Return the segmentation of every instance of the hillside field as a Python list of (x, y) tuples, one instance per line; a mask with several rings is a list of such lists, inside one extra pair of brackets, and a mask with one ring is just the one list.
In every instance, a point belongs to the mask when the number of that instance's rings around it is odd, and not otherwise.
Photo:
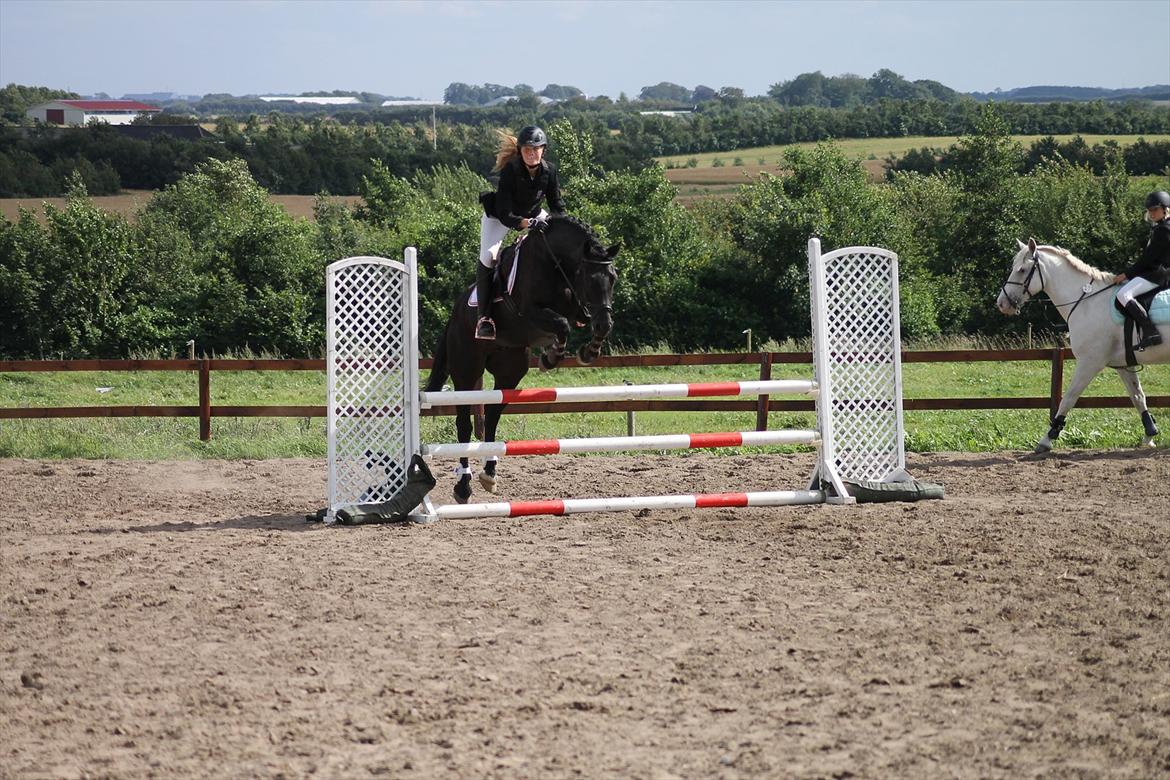
[[(154, 193), (148, 190), (129, 190), (117, 195), (92, 197), (93, 204), (108, 212), (130, 217), (147, 204)], [(61, 208), (65, 206), (66, 198), (0, 198), (0, 214), (12, 222), (18, 219), (20, 208), (30, 209), (40, 217), (45, 203)], [(271, 200), (285, 207), (291, 216), (313, 219), (313, 206), (317, 196), (305, 195), (269, 195)], [(351, 206), (360, 201), (360, 196), (332, 196), (331, 199), (341, 201)]]
[[(816, 143), (797, 144), (749, 148), (724, 152), (666, 156), (655, 159), (666, 168), (665, 176), (678, 190), (680, 203), (688, 203), (707, 196), (730, 196), (742, 185), (754, 180), (762, 172), (777, 173), (787, 151), (793, 148), (814, 148)], [(895, 138), (842, 139), (833, 142), (849, 156), (859, 158), (873, 181), (880, 180), (884, 175), (883, 160), (890, 155), (902, 156), (909, 150), (926, 146), (945, 149), (958, 141), (956, 136), (931, 137), (914, 136)], [(149, 201), (152, 193), (146, 190), (128, 190), (119, 195), (92, 197), (94, 204), (108, 212), (131, 216)], [(28, 208), (41, 215), (44, 202), (63, 208), (65, 198), (0, 198), (0, 214), (14, 222), (18, 217), (20, 208)], [(272, 200), (284, 206), (292, 216), (312, 219), (315, 195), (270, 195)], [(1124, 147), (1143, 137), (1148, 141), (1170, 141), (1170, 135), (1080, 135), (1089, 146), (1113, 139)], [(1014, 137), (1025, 147), (1046, 135), (1022, 135)], [(351, 206), (361, 199), (359, 195), (332, 196)], [(1060, 142), (1071, 140), (1076, 134), (1053, 136)], [(684, 167), (691, 158), (697, 161), (695, 167)]]
[[(688, 155), (673, 155), (655, 158), (666, 168), (665, 177), (678, 189), (680, 202), (687, 203), (699, 197), (716, 195), (725, 196), (732, 194), (741, 185), (755, 179), (762, 172), (776, 173), (784, 161), (784, 153), (793, 148), (812, 149), (818, 144), (811, 143), (771, 146)], [(849, 156), (859, 158), (872, 179), (879, 180), (885, 175), (883, 160), (891, 154), (900, 157), (910, 150), (923, 147), (948, 148), (960, 139), (955, 136), (934, 137), (914, 136), (895, 138), (842, 139), (833, 142)], [(1107, 135), (1079, 134), (1089, 146), (1112, 140), (1125, 147), (1142, 138), (1150, 142), (1170, 140), (1170, 135)], [(1026, 148), (1046, 135), (1021, 135), (1014, 138)], [(1052, 136), (1059, 142), (1068, 142), (1078, 134)], [(691, 158), (697, 161), (695, 167), (684, 167)]]

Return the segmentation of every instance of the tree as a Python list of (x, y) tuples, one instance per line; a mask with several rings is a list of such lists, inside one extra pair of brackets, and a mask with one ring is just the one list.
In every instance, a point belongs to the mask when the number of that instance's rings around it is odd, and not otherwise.
[(691, 100), (696, 103), (708, 102), (719, 98), (719, 93), (710, 87), (703, 85), (697, 85), (692, 92)]
[(676, 104), (689, 103), (691, 91), (680, 85), (664, 81), (652, 86), (647, 86), (642, 88), (639, 95), (639, 100), (653, 100), (671, 102)]
[(828, 99), (824, 94), (825, 76), (819, 71), (801, 74), (791, 81), (774, 84), (770, 87), (767, 94), (783, 105), (794, 106), (828, 106)]
[(964, 294), (968, 308), (961, 314), (965, 328), (973, 330), (1003, 330), (1005, 321), (991, 312), (988, 303), (993, 300), (1005, 269), (1005, 258), (1014, 253), (1015, 241), (1021, 234), (1022, 191), (1020, 177), (1024, 156), (1021, 145), (1012, 139), (1005, 119), (993, 103), (981, 108), (974, 133), (961, 138), (949, 160), (951, 174), (955, 176), (964, 197), (960, 205), (962, 218), (955, 223), (954, 244), (947, 254), (938, 258), (940, 265), (934, 269), (939, 276), (951, 276)]
[(725, 86), (720, 89), (718, 96), (721, 102), (729, 108), (733, 108), (739, 105), (746, 98), (743, 89), (736, 87)]
[(571, 86), (565, 86), (554, 84), (548, 84), (544, 89), (536, 94), (555, 100), (566, 100), (575, 97), (584, 96), (584, 93), (578, 88)]

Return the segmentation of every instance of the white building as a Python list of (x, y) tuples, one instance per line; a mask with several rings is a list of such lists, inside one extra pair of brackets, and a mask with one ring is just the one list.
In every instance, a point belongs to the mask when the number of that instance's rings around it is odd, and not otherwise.
[(65, 125), (87, 125), (92, 119), (114, 125), (130, 124), (141, 114), (156, 114), (161, 112), (160, 108), (131, 100), (76, 100), (69, 99), (52, 101), (26, 109), (26, 116), (46, 124)]
[(430, 106), (443, 106), (445, 102), (441, 99), (434, 100), (428, 99), (388, 99), (381, 102), (381, 107), (408, 107), (413, 106), (417, 107)]
[(361, 104), (360, 98), (349, 96), (260, 96), (260, 100), (267, 102), (279, 102), (284, 101), (302, 104), (335, 105), (357, 105)]

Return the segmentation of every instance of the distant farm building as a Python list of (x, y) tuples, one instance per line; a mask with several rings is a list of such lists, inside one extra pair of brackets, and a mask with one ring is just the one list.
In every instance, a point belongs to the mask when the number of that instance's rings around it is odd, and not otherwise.
[(122, 125), (129, 124), (141, 114), (156, 114), (161, 112), (160, 108), (132, 100), (103, 100), (67, 99), (53, 101), (35, 106), (26, 110), (26, 116), (43, 123), (57, 125), (85, 125), (94, 120), (114, 125)]
[(381, 102), (381, 107), (413, 107), (436, 106), (444, 105), (444, 101), (440, 99), (435, 100), (421, 99), (388, 99)]
[(260, 100), (267, 102), (293, 102), (303, 104), (331, 105), (335, 106), (340, 105), (360, 105), (361, 101), (359, 98), (350, 96), (260, 96)]

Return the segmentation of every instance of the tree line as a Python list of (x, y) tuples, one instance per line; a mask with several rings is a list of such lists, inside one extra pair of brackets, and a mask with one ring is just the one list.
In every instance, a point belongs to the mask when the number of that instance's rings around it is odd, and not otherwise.
[[(877, 103), (844, 108), (788, 107), (772, 102), (719, 100), (704, 104), (688, 117), (645, 115), (616, 104), (605, 107), (577, 99), (554, 104), (525, 106), (514, 103), (491, 108), (441, 107), (432, 129), (430, 110), (406, 109), (387, 119), (380, 113), (349, 112), (334, 118), (309, 118), (281, 112), (250, 116), (242, 124), (229, 116), (218, 120), (214, 139), (195, 141), (160, 135), (148, 141), (124, 137), (117, 128), (101, 125), (81, 129), (0, 127), (0, 197), (60, 195), (68, 174), (77, 169), (91, 194), (115, 193), (120, 188), (155, 190), (175, 182), (205, 160), (241, 159), (261, 186), (280, 194), (356, 194), (374, 159), (402, 178), (437, 165), (466, 166), (483, 176), (490, 174), (497, 142), (496, 128), (565, 121), (590, 137), (597, 164), (609, 170), (644, 169), (657, 157), (846, 138), (963, 135), (973, 132), (982, 108), (972, 101), (882, 99)], [(1012, 134), (1170, 134), (1170, 113), (1148, 103), (995, 104)], [(1150, 167), (1134, 158), (1133, 172), (1150, 172)], [(164, 124), (176, 121), (166, 115), (151, 122)]]
[[(1078, 135), (1064, 142), (1049, 136), (1034, 141), (1027, 150), (1020, 165), (1020, 172), (1030, 172), (1049, 161), (1058, 159), (1085, 167), (1096, 175), (1105, 175), (1115, 160), (1120, 159), (1126, 172), (1133, 177), (1165, 174), (1170, 166), (1170, 141), (1138, 139), (1123, 149), (1116, 141), (1108, 140), (1090, 145)], [(890, 155), (884, 161), (888, 179), (892, 180), (898, 172), (915, 172), (925, 174), (941, 173), (964, 164), (961, 147), (956, 144), (946, 148), (924, 147), (909, 150), (901, 156)]]
[[(805, 247), (809, 236), (819, 236), (827, 250), (850, 245), (878, 245), (901, 256), (902, 326), (905, 337), (925, 340), (943, 333), (999, 333), (1031, 322), (1043, 328), (1051, 314), (1037, 304), (1021, 318), (1002, 318), (992, 304), (1019, 238), (1030, 236), (1071, 249), (1086, 261), (1112, 271), (1124, 267), (1145, 240), (1141, 203), (1149, 182), (1133, 184), (1118, 150), (1111, 150), (1102, 175), (1058, 156), (1024, 172), (1026, 150), (1014, 140), (1000, 107), (985, 107), (954, 149), (953, 165), (943, 172), (897, 171), (888, 182), (870, 183), (861, 163), (831, 143), (788, 151), (782, 175), (761, 174), (731, 197), (682, 208), (660, 165), (614, 170), (600, 165), (594, 135), (562, 120), (548, 124), (569, 210), (592, 225), (606, 244), (621, 240), (613, 342), (619, 349), (737, 348), (747, 327), (766, 345), (807, 337), (809, 326)], [(293, 218), (271, 201), (246, 160), (208, 158), (154, 195), (132, 221), (101, 211), (89, 198), (80, 175), (71, 176), (67, 206), (47, 209), (43, 223), (26, 210), (16, 221), (0, 220), (0, 358), (74, 358), (176, 353), (190, 338), (208, 354), (245, 347), (290, 356), (320, 356), (324, 341), (324, 266), (354, 254), (400, 257), (406, 245), (419, 248), (423, 351), (431, 349), (456, 295), (472, 281), (478, 249), (479, 204), (475, 198), (489, 183), (469, 165), (433, 164), (403, 177), (381, 160), (371, 161), (359, 178), (360, 205), (353, 210), (325, 197), (318, 198), (314, 221)]]

